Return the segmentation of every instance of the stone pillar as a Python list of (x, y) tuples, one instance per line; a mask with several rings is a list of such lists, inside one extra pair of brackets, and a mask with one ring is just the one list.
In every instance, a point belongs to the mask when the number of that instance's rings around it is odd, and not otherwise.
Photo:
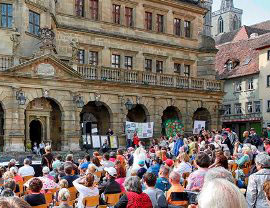
[(4, 147), (4, 151), (10, 151), (23, 152), (25, 151), (25, 147), (24, 143), (25, 137), (24, 133), (25, 127), (24, 128), (25, 123), (24, 106), (19, 106), (18, 102), (16, 99), (16, 93), (18, 89), (16, 88), (12, 88), (12, 95), (9, 99), (9, 103), (11, 107), (11, 108), (6, 110), (6, 123), (7, 121), (6, 127), (5, 138)]
[(46, 130), (47, 140), (46, 138), (47, 142), (51, 142), (50, 133), (50, 116), (47, 116), (46, 119)]
[(154, 138), (159, 137), (160, 137), (162, 129), (162, 118), (161, 118), (162, 116), (158, 110), (158, 99), (160, 99), (159, 97), (155, 97), (154, 100), (153, 107), (154, 105), (154, 109), (153, 113), (154, 112), (152, 116), (153, 120), (151, 121), (154, 121), (154, 136), (153, 136)]

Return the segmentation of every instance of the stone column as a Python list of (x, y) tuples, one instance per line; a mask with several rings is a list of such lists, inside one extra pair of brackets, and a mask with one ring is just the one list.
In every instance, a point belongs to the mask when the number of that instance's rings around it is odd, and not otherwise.
[(154, 133), (153, 137), (156, 138), (154, 137), (159, 137), (161, 135), (162, 127), (162, 115), (158, 114), (160, 113), (158, 110), (158, 100), (161, 98), (157, 97), (154, 97), (153, 105), (154, 107), (152, 118), (154, 122)]
[(47, 142), (51, 142), (50, 133), (50, 116), (47, 116), (46, 119), (46, 128)]

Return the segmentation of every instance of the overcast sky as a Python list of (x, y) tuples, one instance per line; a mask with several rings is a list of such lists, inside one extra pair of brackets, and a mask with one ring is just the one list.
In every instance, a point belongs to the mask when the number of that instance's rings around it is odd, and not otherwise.
[[(234, 0), (234, 7), (238, 8), (243, 10), (242, 23), (244, 25), (250, 25), (254, 24), (268, 20), (270, 20), (270, 0)], [(213, 11), (219, 10), (221, 4), (221, 0), (212, 0), (214, 1), (213, 6)]]

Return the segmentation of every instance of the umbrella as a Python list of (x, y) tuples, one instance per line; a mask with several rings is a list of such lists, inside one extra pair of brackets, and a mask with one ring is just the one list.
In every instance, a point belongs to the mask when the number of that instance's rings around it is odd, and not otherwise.
[[(42, 190), (46, 190), (51, 189), (59, 188), (59, 185), (52, 180), (46, 177), (37, 177), (42, 181), (43, 185)], [(28, 180), (24, 185), (24, 186), (29, 187), (29, 184), (31, 180)]]

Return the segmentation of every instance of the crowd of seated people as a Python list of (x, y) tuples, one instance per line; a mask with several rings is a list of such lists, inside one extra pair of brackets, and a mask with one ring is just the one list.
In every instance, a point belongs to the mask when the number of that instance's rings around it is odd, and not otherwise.
[(150, 145), (140, 141), (136, 147), (122, 148), (105, 153), (97, 152), (86, 154), (84, 158), (79, 158), (75, 160), (72, 154), (54, 156), (49, 145), (45, 147), (45, 153), (42, 157), (42, 174), (37, 177), (30, 160), (26, 158), (22, 167), (18, 168), (12, 159), (7, 167), (0, 167), (0, 207), (20, 207), (24, 208), (39, 206), (65, 208), (77, 207), (82, 208), (88, 207), (143, 208), (233, 208), (265, 208), (270, 207), (270, 157), (268, 152), (270, 141), (266, 138), (260, 138), (253, 130), (245, 131), (242, 140), (228, 128), (221, 131), (201, 131), (199, 135), (195, 135), (189, 138), (184, 138), (179, 134), (170, 138), (162, 137), (160, 143), (155, 140), (156, 144)]

